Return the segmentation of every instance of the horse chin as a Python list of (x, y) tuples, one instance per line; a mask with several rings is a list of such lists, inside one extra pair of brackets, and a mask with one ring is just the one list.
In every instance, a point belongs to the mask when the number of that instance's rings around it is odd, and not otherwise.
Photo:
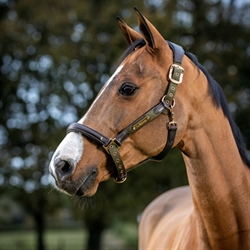
[(93, 196), (96, 192), (98, 187), (98, 185), (93, 186), (93, 185), (90, 187), (84, 183), (78, 190), (75, 194), (75, 196), (84, 197), (89, 197)]
[(98, 181), (97, 179), (98, 171), (97, 167), (90, 167), (84, 175), (77, 181), (76, 182), (78, 187), (79, 187), (77, 191), (76, 191), (74, 195), (77, 196), (84, 197), (82, 196), (88, 197), (92, 196), (96, 193), (98, 186)]

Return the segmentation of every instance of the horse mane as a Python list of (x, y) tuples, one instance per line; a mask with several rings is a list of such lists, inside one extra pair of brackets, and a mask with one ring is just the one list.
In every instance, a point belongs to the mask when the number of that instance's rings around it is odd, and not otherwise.
[(244, 163), (250, 168), (250, 159), (249, 161), (246, 151), (246, 147), (241, 133), (239, 129), (239, 128), (234, 121), (229, 110), (226, 98), (223, 91), (221, 87), (212, 77), (204, 67), (198, 61), (196, 56), (189, 52), (185, 52), (185, 54), (197, 67), (199, 69), (203, 72), (207, 79), (209, 84), (209, 93), (212, 97), (215, 105), (221, 108), (225, 116), (229, 121), (235, 140), (239, 151), (239, 153)]
[[(215, 81), (205, 68), (199, 63), (197, 57), (191, 53), (186, 51), (185, 50), (185, 54), (197, 67), (197, 68), (203, 72), (207, 79), (209, 84), (209, 95), (211, 95), (216, 106), (216, 107), (221, 108), (225, 116), (229, 121), (232, 131), (234, 137), (238, 148), (239, 153), (244, 163), (250, 168), (250, 161), (248, 158), (246, 151), (246, 146), (239, 128), (234, 121), (229, 110), (226, 98), (222, 89), (219, 84)], [(133, 52), (136, 47), (142, 47), (146, 44), (144, 40), (143, 39), (139, 39), (129, 46), (127, 50), (125, 51), (120, 60), (120, 63), (130, 54)]]

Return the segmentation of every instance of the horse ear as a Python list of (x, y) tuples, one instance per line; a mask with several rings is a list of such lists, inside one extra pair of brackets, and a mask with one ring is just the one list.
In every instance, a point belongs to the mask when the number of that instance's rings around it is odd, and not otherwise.
[(146, 19), (136, 7), (134, 7), (134, 9), (136, 12), (138, 16), (139, 26), (139, 28), (148, 46), (153, 49), (158, 49), (164, 44), (165, 46), (166, 42), (165, 39), (164, 39), (155, 27)]
[(143, 37), (138, 33), (127, 25), (123, 20), (118, 17), (117, 18), (118, 24), (127, 43), (129, 45), (133, 44), (136, 40), (143, 39)]

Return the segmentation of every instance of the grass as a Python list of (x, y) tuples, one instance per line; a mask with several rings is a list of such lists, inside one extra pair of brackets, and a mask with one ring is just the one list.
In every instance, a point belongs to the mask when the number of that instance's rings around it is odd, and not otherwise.
[[(45, 238), (46, 250), (83, 250), (86, 243), (87, 236), (85, 231), (78, 229), (73, 229), (69, 230), (47, 230), (45, 233)], [(8, 232), (0, 232), (0, 250), (36, 250), (36, 238), (35, 231), (12, 231)], [(126, 248), (122, 239), (121, 239), (115, 234), (112, 231), (108, 230), (104, 232), (103, 246), (103, 250), (119, 250), (125, 250)]]
[[(57, 231), (52, 230), (48, 230), (45, 234), (45, 243), (48, 250), (61, 250), (72, 249), (76, 250), (80, 249), (82, 250), (83, 248), (84, 239), (86, 239), (86, 234), (81, 230), (55, 230)], [(34, 231), (13, 231), (9, 232), (0, 232), (0, 250), (36, 250), (36, 236)]]
[(68, 250), (66, 249), (82, 250), (84, 245), (84, 242), (86, 242), (86, 233), (82, 230), (77, 229), (79, 230), (58, 230), (56, 231), (52, 230), (48, 230), (45, 235), (45, 239), (46, 245), (48, 250)]
[(0, 235), (0, 249), (3, 250), (8, 250), (21, 249), (19, 250), (25, 249), (29, 250), (30, 248), (31, 250), (35, 243), (35, 236), (33, 232), (27, 232), (29, 231), (23, 232), (16, 232), (12, 231), (14, 232), (1, 232)]

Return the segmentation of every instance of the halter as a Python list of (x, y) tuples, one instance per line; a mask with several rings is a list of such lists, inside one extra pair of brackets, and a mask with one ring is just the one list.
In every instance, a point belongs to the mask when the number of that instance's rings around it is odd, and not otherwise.
[(177, 127), (177, 123), (174, 119), (174, 114), (173, 109), (175, 105), (175, 101), (174, 98), (178, 85), (182, 82), (184, 70), (181, 66), (182, 59), (184, 55), (184, 50), (180, 46), (170, 42), (168, 43), (173, 52), (173, 59), (174, 63), (170, 67), (168, 76), (169, 80), (169, 84), (165, 93), (160, 102), (145, 113), (125, 128), (120, 132), (118, 133), (116, 137), (110, 139), (106, 137), (100, 133), (89, 127), (82, 124), (76, 123), (72, 123), (67, 129), (67, 133), (74, 132), (78, 132), (99, 144), (101, 144), (108, 154), (110, 154), (116, 167), (117, 172), (117, 176), (114, 177), (114, 181), (118, 183), (123, 183), (127, 177), (127, 173), (124, 166), (122, 159), (119, 153), (119, 149), (124, 141), (131, 135), (140, 129), (161, 114), (169, 115), (170, 120), (168, 124), (167, 123), (168, 135), (166, 144), (164, 148), (158, 155), (149, 158), (139, 163), (135, 167), (149, 161), (161, 161), (168, 153), (171, 149), (173, 145), (176, 133)]

